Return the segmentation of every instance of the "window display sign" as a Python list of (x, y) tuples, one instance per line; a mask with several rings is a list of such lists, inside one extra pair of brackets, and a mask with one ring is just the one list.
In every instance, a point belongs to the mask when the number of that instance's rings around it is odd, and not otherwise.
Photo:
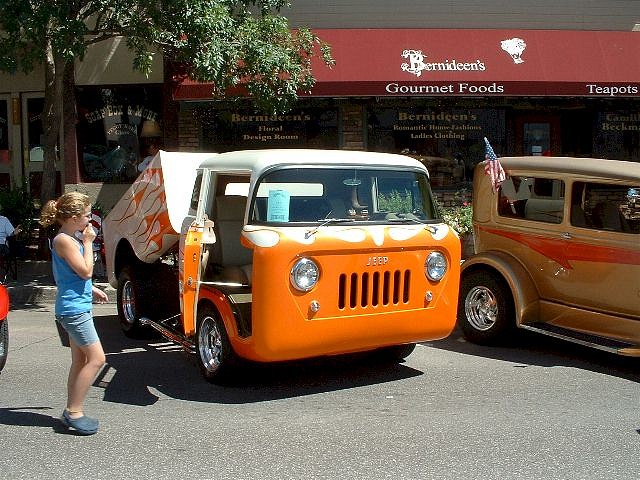
[(593, 150), (594, 156), (604, 158), (611, 158), (636, 161), (638, 152), (640, 148), (640, 114), (636, 112), (624, 111), (604, 111), (597, 114)]
[(487, 136), (501, 151), (506, 139), (505, 109), (451, 108), (436, 108), (426, 105), (422, 107), (421, 106), (382, 106), (370, 107), (368, 111), (368, 150), (396, 153), (406, 153), (431, 163), (432, 180), (434, 184), (446, 184), (459, 182), (470, 178), (472, 167), (484, 158), (484, 148), (483, 137)]
[(161, 137), (159, 112), (161, 107), (161, 88), (157, 86), (125, 86), (112, 88), (82, 87), (77, 89), (78, 117), (77, 135), (81, 161), (81, 169), (84, 181), (123, 182), (134, 180), (138, 173), (137, 166), (146, 154), (147, 140), (143, 140), (144, 136), (143, 128), (153, 124), (158, 137), (153, 143), (157, 145)]
[(291, 111), (285, 114), (272, 115), (245, 110), (225, 110), (208, 107), (198, 111), (203, 127), (203, 149), (219, 152), (242, 149), (285, 148), (338, 148), (338, 109), (314, 107)]

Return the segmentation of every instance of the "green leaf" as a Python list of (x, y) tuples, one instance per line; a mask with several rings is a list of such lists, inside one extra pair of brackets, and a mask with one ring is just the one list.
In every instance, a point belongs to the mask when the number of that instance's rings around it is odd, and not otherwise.
[[(253, 98), (257, 107), (268, 112), (284, 111), (292, 107), (299, 91), (308, 91), (315, 82), (311, 68), (311, 57), (318, 56), (329, 66), (333, 65), (329, 46), (308, 29), (292, 30), (280, 10), (290, 7), (287, 0), (81, 0), (71, 1), (49, 0), (2, 0), (0, 4), (0, 71), (14, 72), (20, 69), (27, 73), (45, 62), (45, 50), (51, 45), (51, 54), (59, 67), (84, 58), (89, 45), (118, 36), (125, 38), (127, 47), (134, 53), (132, 68), (150, 75), (155, 54), (162, 54), (166, 60), (177, 62), (185, 73), (195, 80), (214, 83), (212, 95), (223, 96), (231, 94), (230, 89), (239, 86)], [(45, 90), (45, 104), (61, 104), (62, 92), (51, 87)], [(54, 127), (60, 120), (59, 116), (50, 114), (43, 117), (45, 129)], [(53, 70), (53, 84), (64, 68)], [(55, 151), (55, 145), (45, 145), (45, 151)], [(45, 164), (51, 160), (55, 156), (45, 156)]]

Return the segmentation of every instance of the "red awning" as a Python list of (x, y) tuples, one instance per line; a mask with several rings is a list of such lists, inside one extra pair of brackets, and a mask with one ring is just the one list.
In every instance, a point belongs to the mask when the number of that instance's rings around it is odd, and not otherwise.
[[(313, 30), (317, 35), (331, 45), (336, 64), (331, 70), (315, 58), (313, 71), (317, 81), (310, 96), (553, 96), (640, 97), (640, 33), (630, 32), (546, 30), (496, 30), (346, 29), (342, 30)], [(210, 85), (185, 80), (174, 90), (174, 100), (191, 100), (212, 98)]]

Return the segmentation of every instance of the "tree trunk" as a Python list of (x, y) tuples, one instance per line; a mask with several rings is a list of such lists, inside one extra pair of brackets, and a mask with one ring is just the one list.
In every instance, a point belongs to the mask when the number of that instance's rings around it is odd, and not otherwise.
[(60, 130), (62, 126), (62, 112), (61, 105), (64, 65), (64, 60), (54, 53), (51, 43), (49, 41), (46, 46), (45, 59), (45, 85), (44, 108), (42, 115), (42, 119), (44, 131), (44, 152), (42, 180), (42, 188), (40, 198), (43, 206), (49, 200), (55, 198), (57, 178), (56, 174), (57, 148)]
[(77, 145), (76, 127), (77, 119), (77, 114), (75, 96), (75, 63), (71, 61), (65, 63), (63, 82), (62, 108), (63, 142), (64, 148), (61, 156), (64, 161), (64, 184), (80, 182), (80, 170)]

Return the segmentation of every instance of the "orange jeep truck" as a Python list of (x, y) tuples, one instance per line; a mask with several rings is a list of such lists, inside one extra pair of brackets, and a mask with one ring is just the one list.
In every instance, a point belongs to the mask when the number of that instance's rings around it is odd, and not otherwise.
[(118, 312), (123, 330), (130, 336), (149, 326), (196, 355), (204, 377), (213, 382), (226, 375), (238, 358), (266, 362), (375, 350), (401, 360), (413, 350), (416, 342), (445, 338), (455, 326), (460, 269), (460, 241), (456, 234), (437, 217), (426, 168), (413, 158), (397, 155), (362, 152), (290, 149), (203, 154), (160, 152), (103, 221), (107, 270), (111, 284), (117, 288)]

